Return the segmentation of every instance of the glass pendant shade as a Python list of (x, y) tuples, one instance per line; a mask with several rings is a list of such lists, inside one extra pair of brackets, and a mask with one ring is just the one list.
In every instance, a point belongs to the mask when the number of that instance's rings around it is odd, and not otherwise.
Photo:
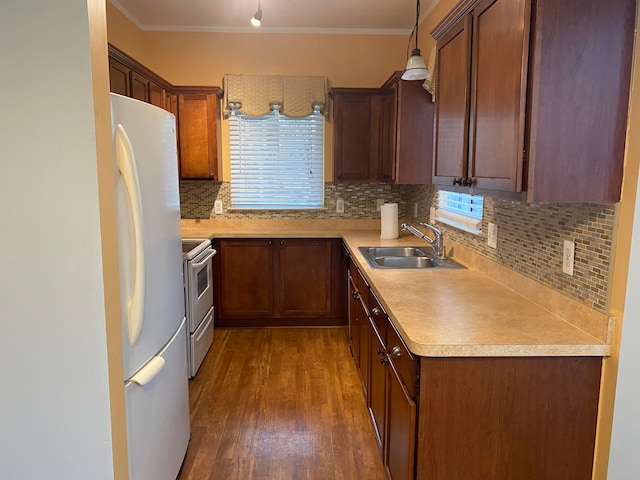
[(424, 80), (429, 78), (430, 76), (428, 69), (426, 67), (424, 59), (421, 55), (420, 50), (416, 48), (412, 50), (412, 56), (408, 60), (405, 72), (403, 73), (401, 78), (404, 80)]
[(263, 11), (259, 8), (251, 19), (251, 23), (253, 26), (258, 27), (261, 25), (262, 12)]

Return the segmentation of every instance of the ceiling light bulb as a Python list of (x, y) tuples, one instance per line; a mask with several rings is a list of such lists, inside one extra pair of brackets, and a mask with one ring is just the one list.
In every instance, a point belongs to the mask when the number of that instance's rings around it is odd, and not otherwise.
[(251, 24), (255, 27), (259, 27), (261, 26), (262, 12), (260, 2), (260, 0), (258, 0), (258, 7), (256, 12), (254, 15), (250, 20)]

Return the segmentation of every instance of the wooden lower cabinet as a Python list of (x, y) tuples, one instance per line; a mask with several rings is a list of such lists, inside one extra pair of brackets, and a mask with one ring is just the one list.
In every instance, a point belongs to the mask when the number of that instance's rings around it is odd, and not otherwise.
[(386, 451), (384, 458), (388, 476), (393, 479), (414, 479), (414, 473), (416, 429), (416, 417), (417, 407), (393, 362), (390, 362), (387, 368), (387, 407), (388, 411), (385, 438)]
[(214, 288), (216, 303), (217, 325), (224, 324), (224, 319), (237, 317), (268, 318), (273, 315), (273, 281), (272, 240), (260, 239), (248, 239), (246, 240), (220, 240), (215, 242), (215, 247), (219, 253), (214, 258)]
[(362, 378), (365, 396), (388, 479), (396, 480), (514, 480), (591, 480), (595, 442), (602, 359), (598, 357), (418, 357), (409, 351), (373, 292), (364, 279), (358, 280), (361, 273), (352, 260), (351, 267), (350, 340), (355, 363)]
[(591, 480), (602, 359), (598, 357), (510, 357), (506, 358), (421, 358), (420, 392), (417, 451), (417, 478), (422, 480), (495, 479), (545, 480)]
[(337, 239), (222, 239), (214, 240), (214, 245), (218, 252), (214, 262), (214, 294), (218, 326), (232, 327), (237, 326), (341, 325), (347, 323), (343, 315), (344, 277), (341, 273), (341, 242)]
[(369, 320), (368, 330), (371, 336), (369, 361), (370, 369), (369, 389), (367, 397), (367, 402), (375, 431), (379, 448), (384, 459), (385, 453), (385, 426), (387, 403), (387, 396), (386, 359), (384, 355), (384, 351), (385, 347), (377, 330)]
[(352, 261), (350, 267), (351, 296), (349, 317), (350, 325), (350, 343), (355, 362), (362, 381), (363, 389), (380, 452), (388, 477), (395, 480), (414, 479), (416, 424), (416, 404), (413, 398), (416, 394), (417, 360), (410, 353), (395, 331), (382, 307), (359, 270)]

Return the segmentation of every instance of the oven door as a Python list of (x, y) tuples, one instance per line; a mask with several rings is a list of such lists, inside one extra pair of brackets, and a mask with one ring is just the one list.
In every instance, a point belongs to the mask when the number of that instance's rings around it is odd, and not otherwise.
[(187, 262), (187, 296), (186, 307), (190, 333), (195, 332), (213, 304), (213, 277), (212, 258), (217, 253), (215, 249), (211, 248), (207, 248), (193, 259)]

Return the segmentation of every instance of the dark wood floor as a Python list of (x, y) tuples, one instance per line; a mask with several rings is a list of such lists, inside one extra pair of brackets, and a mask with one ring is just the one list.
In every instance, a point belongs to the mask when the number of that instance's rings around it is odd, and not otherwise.
[(349, 352), (345, 328), (272, 328), (268, 329), (216, 329), (213, 345), (196, 378), (190, 382), (190, 394), (192, 437), (179, 480), (258, 479), (284, 480), (305, 479), (351, 479), (384, 480), (385, 476), (359, 379)]

